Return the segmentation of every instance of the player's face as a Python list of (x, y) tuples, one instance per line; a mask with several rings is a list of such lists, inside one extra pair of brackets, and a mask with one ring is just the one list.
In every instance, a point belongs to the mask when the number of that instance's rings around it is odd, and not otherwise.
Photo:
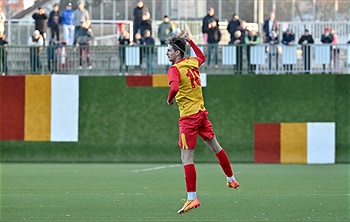
[(175, 63), (177, 58), (179, 54), (179, 50), (175, 52), (174, 48), (169, 44), (167, 50), (166, 54), (170, 62), (171, 62)]

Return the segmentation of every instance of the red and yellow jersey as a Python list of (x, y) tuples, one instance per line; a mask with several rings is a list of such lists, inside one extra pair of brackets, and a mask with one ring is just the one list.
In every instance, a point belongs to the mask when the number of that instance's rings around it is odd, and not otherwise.
[(191, 58), (185, 58), (181, 60), (169, 68), (168, 75), (169, 85), (173, 81), (178, 82), (179, 89), (175, 97), (177, 102), (180, 113), (180, 117), (187, 116), (198, 113), (200, 111), (205, 110), (201, 84), (200, 77), (199, 67), (205, 60), (205, 56), (203, 62), (201, 58), (189, 57)]

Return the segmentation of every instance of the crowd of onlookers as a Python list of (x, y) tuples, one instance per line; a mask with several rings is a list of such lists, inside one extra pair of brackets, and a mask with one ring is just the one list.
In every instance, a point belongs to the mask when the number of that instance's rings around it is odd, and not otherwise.
[[(28, 44), (30, 46), (30, 61), (31, 71), (35, 73), (39, 71), (41, 66), (40, 57), (43, 51), (43, 47), (47, 45), (47, 65), (50, 72), (55, 72), (57, 67), (57, 58), (59, 53), (61, 57), (64, 66), (67, 51), (65, 46), (80, 46), (73, 49), (79, 51), (79, 69), (83, 68), (84, 63), (88, 69), (92, 69), (92, 63), (90, 57), (90, 42), (93, 38), (89, 13), (85, 6), (85, 1), (79, 0), (74, 11), (72, 3), (68, 3), (63, 11), (61, 12), (58, 4), (54, 4), (52, 9), (48, 14), (43, 8), (39, 7), (32, 17), (35, 23), (35, 27), (32, 34), (28, 39)], [(268, 66), (270, 71), (274, 66), (274, 70), (278, 72), (279, 64), (279, 45), (294, 45), (298, 44), (302, 45), (304, 68), (306, 72), (310, 72), (311, 51), (310, 44), (314, 44), (314, 39), (307, 28), (298, 40), (295, 39), (295, 35), (289, 27), (281, 33), (273, 11), (263, 25), (261, 36), (257, 28), (247, 26), (247, 22), (239, 17), (240, 16), (234, 13), (227, 26), (227, 30), (230, 36), (229, 45), (236, 45), (236, 64), (234, 67), (235, 73), (242, 74), (243, 64), (243, 57), (246, 56), (247, 66), (248, 72), (253, 73), (257, 66), (250, 61), (251, 47), (263, 43), (267, 44), (266, 51), (268, 55)], [(153, 73), (153, 58), (155, 39), (152, 35), (152, 22), (149, 10), (144, 4), (142, 0), (139, 0), (133, 11), (133, 25), (132, 34), (125, 29), (121, 30), (117, 45), (119, 46), (136, 45), (145, 45), (140, 51), (140, 64), (145, 57), (147, 70), (148, 75)], [(218, 69), (218, 44), (222, 40), (222, 36), (219, 25), (219, 21), (215, 14), (215, 9), (211, 6), (202, 21), (202, 29), (204, 44), (209, 44), (206, 50), (207, 62), (207, 66), (210, 66), (213, 58), (214, 68)], [(162, 22), (158, 27), (157, 36), (161, 45), (166, 44), (166, 40), (173, 35), (181, 35), (182, 31), (174, 26), (169, 17), (165, 15)], [(336, 31), (327, 27), (321, 38), (321, 43), (328, 43), (337, 44), (338, 42)], [(0, 46), (4, 46), (8, 44), (4, 35), (4, 23), (6, 18), (0, 6)], [(127, 72), (125, 47), (119, 47), (119, 69), (121, 73), (124, 65)], [(6, 48), (1, 47), (0, 53), (1, 57), (1, 61), (2, 73), (7, 73)], [(336, 50), (331, 50), (332, 57), (335, 65), (340, 52)], [(284, 64), (283, 69), (288, 73), (293, 71), (293, 64)], [(63, 31), (63, 39), (61, 42), (60, 31)], [(86, 56), (86, 63), (82, 61)], [(322, 65), (324, 71), (326, 65)]]

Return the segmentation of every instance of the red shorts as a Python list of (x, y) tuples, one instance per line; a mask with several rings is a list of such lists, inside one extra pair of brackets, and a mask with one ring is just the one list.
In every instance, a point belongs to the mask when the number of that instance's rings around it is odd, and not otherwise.
[(211, 122), (208, 118), (208, 111), (206, 110), (204, 111), (199, 111), (198, 113), (188, 116), (180, 117), (179, 122), (179, 145), (181, 149), (193, 149), (196, 147), (197, 135), (199, 134), (202, 138), (203, 140), (210, 139), (214, 137), (214, 133)]

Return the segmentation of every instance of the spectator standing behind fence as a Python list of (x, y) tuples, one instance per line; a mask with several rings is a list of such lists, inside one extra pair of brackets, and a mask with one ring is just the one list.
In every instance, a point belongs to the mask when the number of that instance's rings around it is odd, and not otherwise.
[(166, 44), (166, 40), (172, 36), (173, 34), (173, 27), (168, 16), (166, 14), (163, 19), (163, 22), (159, 25), (158, 32), (158, 37), (160, 41), (161, 45), (165, 45)]
[(132, 45), (139, 46), (140, 46), (140, 64), (137, 68), (140, 70), (141, 70), (141, 66), (143, 61), (142, 62), (143, 58), (143, 48), (139, 45), (143, 45), (143, 42), (142, 37), (140, 33), (136, 33), (133, 40)]
[(135, 36), (136, 33), (140, 31), (140, 27), (141, 23), (143, 20), (143, 15), (147, 12), (149, 12), (148, 9), (144, 4), (142, 0), (139, 0), (136, 7), (134, 9), (133, 14), (134, 18), (133, 23), (133, 35)]
[(32, 17), (35, 21), (35, 30), (38, 30), (43, 39), (43, 43), (45, 46), (46, 32), (46, 28), (47, 30), (46, 24), (46, 20), (47, 20), (49, 16), (48, 15), (43, 8), (39, 7), (36, 12), (32, 15)]
[(145, 12), (143, 16), (142, 22), (140, 24), (140, 32), (143, 37), (146, 30), (149, 30), (151, 33), (152, 36), (152, 21), (150, 17), (150, 13), (149, 12)]
[(5, 29), (4, 25), (6, 20), (6, 17), (3, 11), (1, 5), (0, 8), (0, 32), (4, 33), (3, 34), (5, 33)]
[[(283, 34), (282, 40), (282, 44), (287, 46), (291, 46), (295, 45), (295, 36), (291, 29), (289, 28), (287, 28), (285, 32)], [(291, 64), (284, 64), (283, 66), (286, 71), (287, 75), (289, 73), (292, 73), (293, 69), (293, 65)]]
[[(322, 34), (321, 38), (321, 42), (324, 44), (331, 44), (333, 41), (333, 35), (331, 34), (331, 30), (328, 26), (327, 28), (326, 26), (324, 34)], [(323, 64), (323, 73), (325, 73), (326, 69), (326, 64)], [(331, 49), (330, 54), (332, 50), (332, 47), (330, 47), (330, 51)]]
[(217, 69), (218, 67), (218, 43), (220, 42), (221, 38), (221, 33), (217, 20), (213, 19), (210, 19), (208, 27), (209, 27), (208, 32), (208, 45), (209, 43), (208, 50), (208, 58), (207, 62), (210, 67), (212, 50), (214, 50), (214, 64), (215, 62), (214, 68)]
[(54, 4), (53, 9), (50, 13), (49, 16), (47, 23), (47, 25), (50, 29), (51, 33), (51, 39), (56, 37), (56, 40), (59, 41), (59, 34), (60, 30), (59, 29), (59, 25), (61, 22), (61, 16), (59, 10), (59, 6), (58, 4)]
[(250, 59), (251, 51), (251, 47), (253, 47), (260, 43), (260, 38), (256, 30), (252, 28), (251, 27), (248, 31), (248, 35), (246, 35), (245, 40), (245, 42), (247, 46), (247, 54), (248, 72), (250, 74), (254, 74), (256, 70), (256, 66), (255, 64), (251, 64), (251, 57)]
[(202, 24), (202, 28), (203, 38), (204, 44), (207, 44), (208, 42), (208, 37), (209, 25), (211, 20), (216, 19), (218, 24), (218, 21), (214, 16), (215, 11), (213, 7), (210, 7), (207, 14), (203, 19)]
[(66, 44), (70, 46), (73, 45), (74, 41), (74, 32), (75, 28), (73, 20), (74, 20), (74, 11), (72, 8), (72, 3), (68, 3), (65, 9), (63, 10), (61, 18), (61, 23), (63, 26), (63, 32), (64, 42), (66, 42)]
[[(73, 22), (73, 23), (75, 27), (75, 36), (81, 27), (81, 22), (84, 21), (87, 26), (90, 26), (90, 18), (89, 13), (85, 8), (85, 2), (83, 1), (79, 1), (78, 4), (78, 8), (74, 11)], [(76, 43), (77, 42), (72, 43), (75, 45)], [(74, 37), (75, 39), (76, 41), (76, 37)]]
[[(120, 36), (118, 40), (119, 58), (120, 59), (119, 64), (119, 71), (121, 75), (123, 65), (125, 64), (126, 57), (125, 52), (126, 54), (126, 46), (131, 45), (130, 36), (129, 32), (125, 30), (124, 30)], [(125, 65), (125, 71), (128, 72), (128, 67), (129, 66)]]
[(80, 58), (79, 63), (79, 69), (82, 69), (83, 63), (83, 58), (84, 54), (86, 55), (87, 65), (89, 69), (93, 69), (92, 68), (90, 56), (90, 50), (89, 45), (90, 47), (90, 42), (93, 38), (93, 34), (91, 29), (89, 26), (88, 22), (84, 21), (81, 21), (81, 27), (76, 33), (76, 38), (75, 40), (78, 45), (79, 43), (79, 54)]
[(269, 43), (270, 41), (270, 34), (273, 30), (274, 31), (277, 33), (278, 29), (278, 23), (276, 19), (275, 18), (275, 13), (273, 12), (271, 12), (268, 19), (264, 21), (263, 30), (265, 33), (265, 43)]
[(30, 46), (30, 61), (31, 71), (34, 73), (40, 71), (40, 56), (43, 50), (44, 43), (44, 39), (42, 35), (40, 34), (39, 30), (35, 30), (32, 35), (28, 39), (28, 46)]
[(7, 74), (7, 49), (8, 41), (6, 41), (4, 34), (0, 30), (0, 50), (1, 66), (1, 71), (3, 76)]
[(235, 44), (232, 42), (234, 42), (236, 38), (235, 37), (235, 33), (239, 28), (241, 24), (241, 22), (238, 15), (237, 14), (233, 14), (233, 15), (229, 23), (228, 22), (227, 30), (230, 35), (230, 40), (229, 44)]
[(304, 70), (306, 74), (310, 74), (311, 66), (311, 48), (310, 44), (314, 44), (314, 40), (308, 29), (305, 29), (304, 33), (300, 38), (298, 42), (298, 44), (301, 44), (302, 46), (303, 58), (304, 66)]
[(147, 73), (148, 75), (153, 74), (153, 58), (155, 41), (153, 37), (151, 35), (151, 31), (149, 30), (145, 30), (143, 40), (143, 44), (146, 46), (145, 51), (146, 60), (147, 68)]
[(51, 73), (55, 73), (57, 70), (57, 64), (59, 49), (61, 45), (53, 38), (51, 38), (49, 42), (49, 44), (47, 48), (47, 55), (48, 69), (50, 72)]
[(339, 64), (340, 66), (340, 50), (337, 46), (336, 44), (339, 44), (338, 37), (336, 30), (333, 29), (331, 32), (331, 34), (333, 37), (332, 45), (333, 43), (332, 49), (332, 53), (333, 67), (333, 72), (338, 73), (339, 73), (340, 69)]
[(273, 31), (269, 33), (271, 34), (270, 35), (269, 40), (270, 38), (269, 45), (268, 55), (269, 59), (269, 73), (271, 73), (272, 67), (272, 63), (273, 57), (275, 60), (275, 71), (277, 75), (278, 73), (278, 66), (279, 54), (278, 47), (279, 41), (277, 32)]
[(236, 30), (233, 37), (231, 40), (229, 44), (233, 44), (236, 45), (236, 65), (234, 65), (234, 70), (236, 74), (242, 74), (243, 62), (243, 47), (245, 43), (245, 38), (240, 30)]

